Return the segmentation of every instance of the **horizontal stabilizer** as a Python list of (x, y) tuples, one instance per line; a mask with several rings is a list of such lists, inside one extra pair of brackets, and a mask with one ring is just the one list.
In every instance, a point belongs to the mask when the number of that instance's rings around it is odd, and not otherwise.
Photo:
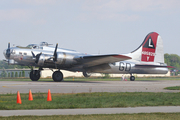
[(142, 64), (137, 64), (134, 66), (139, 67), (161, 67), (172, 68), (176, 68), (172, 66), (160, 65), (152, 65), (148, 64), (150, 65)]

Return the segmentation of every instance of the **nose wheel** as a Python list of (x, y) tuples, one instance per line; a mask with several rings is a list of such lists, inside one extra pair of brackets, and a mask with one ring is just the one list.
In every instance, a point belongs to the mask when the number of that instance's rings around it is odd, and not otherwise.
[(52, 76), (53, 80), (56, 82), (61, 82), (63, 79), (63, 75), (61, 71), (55, 71)]
[(38, 81), (40, 77), (40, 71), (36, 70), (32, 70), (30, 73), (30, 79), (33, 81)]

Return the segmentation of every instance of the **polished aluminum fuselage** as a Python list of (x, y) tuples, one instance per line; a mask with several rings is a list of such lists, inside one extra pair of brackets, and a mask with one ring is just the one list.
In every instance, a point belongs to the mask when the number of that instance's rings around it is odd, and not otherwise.
[[(57, 50), (57, 60), (55, 63), (53, 60), (54, 47), (46, 46), (42, 46), (37, 49), (35, 49), (24, 47), (13, 47), (10, 49), (11, 53), (9, 60), (9, 64), (14, 64), (26, 66), (34, 66), (44, 68), (56, 69), (60, 69), (72, 71), (79, 71), (81, 72), (85, 71), (95, 73), (104, 73), (123, 74), (134, 74), (132, 73), (141, 74), (165, 74), (169, 71), (167, 67), (145, 66), (136, 66), (136, 64), (141, 64), (141, 62), (133, 60), (119, 61), (119, 62), (104, 64), (87, 68), (82, 63), (77, 60), (77, 58), (81, 58), (81, 56), (86, 56), (86, 54), (74, 51), (75, 50), (60, 49), (59, 47)], [(32, 53), (32, 52), (36, 55), (41, 53), (42, 54), (40, 58), (39, 59), (38, 63), (35, 63), (35, 58), (33, 58)], [(7, 59), (6, 54), (6, 49), (4, 52), (4, 55)], [(159, 63), (154, 63), (155, 65), (159, 65)]]

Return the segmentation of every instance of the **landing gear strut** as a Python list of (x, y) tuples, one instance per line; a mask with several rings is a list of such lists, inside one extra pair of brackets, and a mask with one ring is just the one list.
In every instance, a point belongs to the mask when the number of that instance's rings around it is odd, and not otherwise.
[(38, 70), (32, 70), (30, 73), (30, 79), (33, 81), (38, 81), (40, 77), (40, 71)]
[(55, 71), (52, 76), (53, 80), (56, 82), (61, 82), (63, 79), (63, 75), (61, 71)]
[(130, 80), (133, 81), (136, 79), (134, 78), (136, 77), (132, 76), (132, 74), (129, 75), (131, 75)]

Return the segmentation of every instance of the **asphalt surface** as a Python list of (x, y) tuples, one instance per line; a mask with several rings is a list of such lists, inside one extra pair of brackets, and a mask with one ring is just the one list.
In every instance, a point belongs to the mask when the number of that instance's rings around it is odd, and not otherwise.
[(1, 110), (0, 112), (0, 116), (19, 116), (31, 115), (36, 116), (53, 115), (80, 115), (97, 114), (117, 114), (126, 113), (130, 114), (137, 113), (171, 113), (180, 112), (180, 106), (161, 106), (159, 107), (138, 107), (130, 108), (132, 107), (126, 108), (98, 108), (80, 109), (53, 109), (29, 110)]
[(80, 81), (76, 81), (68, 82), (70, 81), (58, 82), (45, 82), (37, 81), (39, 82), (27, 81), (0, 81), (0, 94), (15, 93), (18, 91), (21, 93), (28, 93), (29, 91), (30, 88), (32, 92), (32, 93), (36, 93), (40, 92), (47, 93), (49, 88), (51, 91), (51, 93), (82, 93), (87, 92), (85, 93), (94, 92), (180, 92), (180, 91), (174, 90), (167, 90), (163, 89), (166, 87), (173, 86), (180, 86), (180, 80), (161, 80), (159, 81), (84, 81), (78, 82)]
[[(76, 81), (68, 82), (70, 81), (58, 82), (47, 82), (19, 81), (0, 81), (0, 94), (15, 93), (18, 91), (21, 93), (28, 93), (30, 88), (32, 92), (32, 93), (36, 93), (40, 92), (47, 93), (49, 88), (51, 91), (51, 93), (76, 93), (103, 92), (180, 92), (179, 90), (167, 90), (163, 89), (166, 87), (175, 86), (180, 86), (180, 81), (178, 80), (161, 80), (159, 81), (81, 81), (83, 82)], [(88, 114), (106, 114), (127, 113), (149, 113), (160, 112), (165, 113), (180, 112), (180, 106), (165, 106), (161, 107), (157, 106), (155, 107), (146, 107), (124, 108), (103, 108), (81, 109), (59, 109), (27, 110), (0, 110), (0, 116), (8, 116), (29, 115), (39, 115), (37, 116), (46, 115), (67, 115)]]

